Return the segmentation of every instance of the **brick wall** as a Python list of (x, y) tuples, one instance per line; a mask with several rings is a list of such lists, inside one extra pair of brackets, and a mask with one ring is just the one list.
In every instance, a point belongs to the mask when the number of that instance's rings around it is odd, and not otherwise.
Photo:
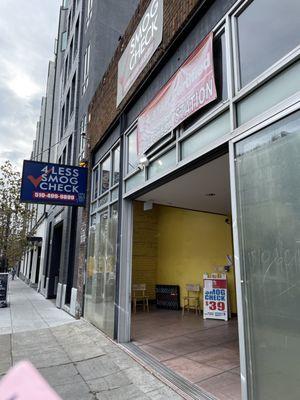
[(184, 26), (197, 7), (201, 2), (198, 0), (164, 0), (164, 12), (163, 39), (161, 44), (124, 99), (117, 110), (116, 107), (117, 85), (117, 78), (118, 62), (123, 52), (131, 38), (139, 22), (151, 1), (149, 0), (141, 0), (135, 14), (129, 24), (125, 33), (99, 86), (94, 96), (89, 109), (91, 117), (88, 128), (88, 132), (90, 143), (90, 151), (92, 151), (116, 118), (120, 115), (126, 104), (141, 83), (150, 72), (174, 40), (178, 33)]
[(155, 205), (152, 210), (143, 211), (143, 202), (134, 201), (133, 206), (133, 218), (134, 222), (133, 235), (132, 262), (132, 284), (146, 284), (147, 294), (151, 300), (156, 298), (155, 291), (157, 268), (158, 224), (158, 206)]

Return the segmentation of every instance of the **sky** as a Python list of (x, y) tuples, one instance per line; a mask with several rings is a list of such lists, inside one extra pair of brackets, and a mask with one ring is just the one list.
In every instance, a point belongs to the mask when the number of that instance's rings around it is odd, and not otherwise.
[(61, 0), (0, 0), (0, 127), (0, 164), (9, 159), (20, 170), (24, 159), (30, 158), (37, 123), (40, 113), (41, 100), (46, 91), (46, 84), (49, 60), (54, 60), (54, 42), (57, 35), (59, 10)]

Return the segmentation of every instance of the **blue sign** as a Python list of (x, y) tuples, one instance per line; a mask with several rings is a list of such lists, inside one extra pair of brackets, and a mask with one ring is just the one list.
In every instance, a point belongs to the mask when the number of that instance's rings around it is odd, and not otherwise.
[(69, 206), (85, 206), (87, 185), (87, 168), (77, 167), (58, 164), (24, 160), (23, 167), (22, 182), (20, 200), (22, 202), (46, 204), (53, 204)]

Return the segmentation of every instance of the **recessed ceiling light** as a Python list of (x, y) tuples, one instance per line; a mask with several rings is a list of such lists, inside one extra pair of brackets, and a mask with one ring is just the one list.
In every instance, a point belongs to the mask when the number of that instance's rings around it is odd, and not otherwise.
[(213, 197), (217, 195), (214, 193), (208, 193), (204, 195), (208, 197)]

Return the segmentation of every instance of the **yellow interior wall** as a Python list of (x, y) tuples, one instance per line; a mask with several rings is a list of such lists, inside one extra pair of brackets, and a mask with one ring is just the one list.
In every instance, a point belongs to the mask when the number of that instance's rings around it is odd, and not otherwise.
[[(226, 265), (226, 254), (233, 255), (231, 226), (225, 222), (226, 216), (219, 215), (163, 206), (159, 206), (158, 231), (157, 274), (157, 284), (172, 284), (180, 286), (181, 307), (183, 304), (183, 298), (186, 294), (185, 285), (189, 283), (200, 283), (201, 287), (203, 286), (203, 275), (206, 271), (207, 273), (216, 272), (217, 267)], [(228, 274), (228, 282), (231, 299), (231, 308), (232, 312), (236, 313), (236, 303), (233, 267)]]
[(133, 204), (134, 219), (133, 230), (133, 246), (132, 250), (133, 254), (132, 265), (132, 283), (135, 284), (145, 283), (147, 288), (147, 293), (150, 299), (155, 299), (155, 290), (157, 270), (157, 249), (158, 243), (157, 239), (158, 227), (158, 206), (154, 206), (153, 210), (143, 211), (143, 202), (134, 201)]
[[(133, 251), (133, 265), (132, 280), (133, 284), (146, 283), (149, 299), (155, 299), (155, 284), (169, 284), (180, 285), (181, 301), (181, 307), (183, 303), (183, 298), (186, 294), (185, 285), (189, 283), (199, 283), (203, 286), (203, 273), (216, 272), (217, 267), (226, 265), (226, 254), (233, 255), (231, 226), (225, 222), (226, 216), (187, 210), (171, 207), (155, 205), (152, 210), (144, 211), (142, 202), (134, 201), (134, 210)], [(233, 267), (231, 269), (228, 278), (231, 300), (231, 310), (236, 314), (236, 302)]]

